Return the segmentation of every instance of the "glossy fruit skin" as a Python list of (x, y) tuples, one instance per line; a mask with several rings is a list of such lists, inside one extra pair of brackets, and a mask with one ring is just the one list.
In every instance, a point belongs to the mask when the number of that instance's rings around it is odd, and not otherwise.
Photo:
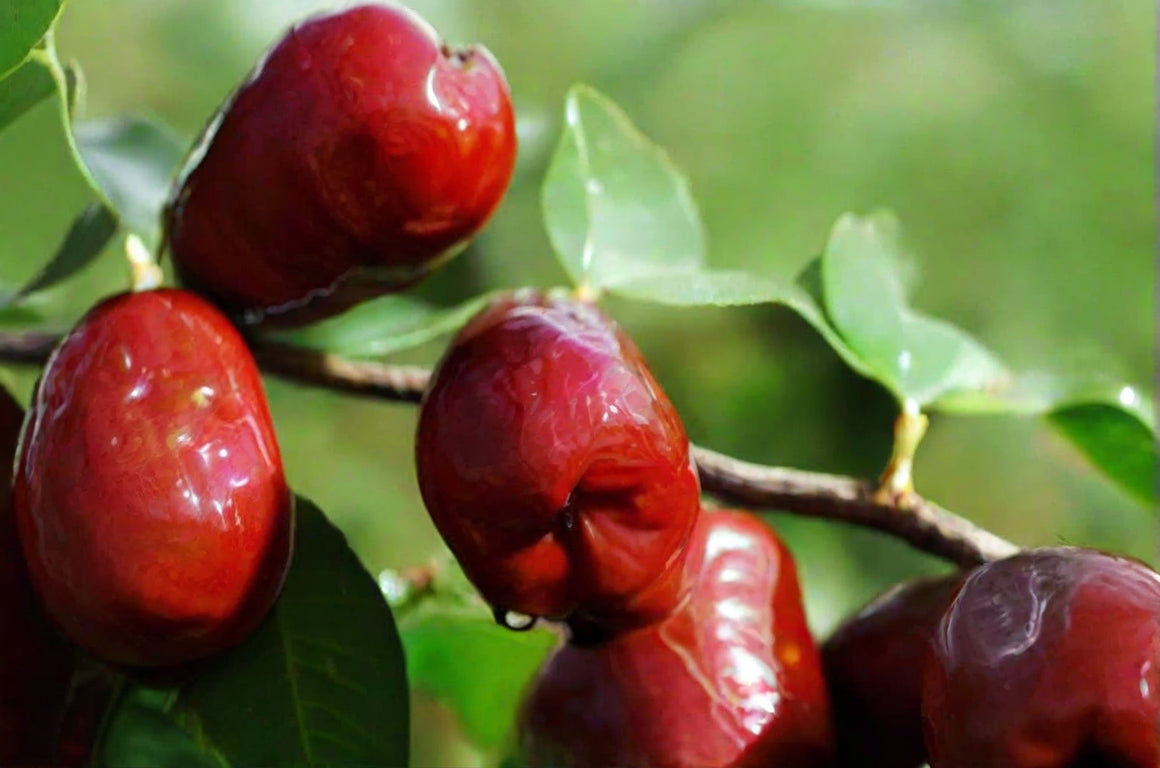
[(536, 616), (591, 622), (613, 630), (642, 624), (668, 614), (685, 594), (685, 546), (699, 513), (699, 484), (682, 422), (627, 335), (592, 304), (530, 290), (503, 296), (470, 321), (452, 343), (435, 372), (421, 406), (416, 447), (418, 481), (428, 512), (469, 578), (493, 607)]
[(47, 766), (52, 762), (57, 724), (65, 704), (74, 667), (74, 649), (55, 631), (41, 607), (28, 578), (18, 538), (10, 491), (12, 465), (25, 412), (4, 388), (0, 387), (0, 474), (3, 491), (0, 495), (0, 766)]
[(694, 534), (689, 562), (696, 574), (694, 590), (678, 611), (660, 623), (590, 645), (564, 644), (550, 657), (529, 690), (518, 716), (523, 757), (532, 768), (704, 768), (801, 768), (829, 765), (833, 747), (829, 708), (817, 648), (807, 628), (794, 561), (782, 543), (761, 521), (741, 511), (705, 512)]
[(877, 768), (920, 768), (927, 760), (923, 739), (921, 707), (921, 667), (939, 621), (962, 580), (961, 573), (947, 576), (918, 579), (898, 585), (869, 602), (863, 609), (840, 626), (822, 648), (823, 667), (833, 708), (840, 768), (870, 766)]
[(290, 326), (332, 315), (360, 301), (411, 285), (460, 249), (482, 227), (502, 199), (514, 169), (516, 138), (510, 91), (500, 66), (481, 45), (452, 52), (420, 16), (400, 6), (364, 5), (302, 21), (273, 47), (207, 130), (169, 207), (168, 229), (174, 265), (183, 284), (209, 297), (235, 319)]
[(20, 536), (32, 580), (52, 618), (71, 638), (104, 660), (138, 668), (177, 664), (215, 653), (246, 638), (267, 613), (280, 590), (290, 559), (293, 534), (293, 508), (259, 373), (242, 338), (225, 317), (205, 301), (183, 290), (159, 290), (113, 296), (90, 310), (53, 353), (38, 384), (23, 433), (16, 466), (14, 500)]
[(1156, 768), (1160, 763), (1160, 575), (1140, 563), (1084, 549), (1056, 548), (1030, 551), (982, 567), (968, 577), (939, 624), (923, 673), (924, 730), (932, 768)]

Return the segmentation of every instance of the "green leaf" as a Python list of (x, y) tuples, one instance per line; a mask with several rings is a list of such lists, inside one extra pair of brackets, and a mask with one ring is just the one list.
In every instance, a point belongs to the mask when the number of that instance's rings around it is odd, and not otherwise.
[(5, 77), (25, 60), (30, 52), (51, 28), (60, 11), (64, 0), (0, 0), (0, 79)]
[(74, 275), (94, 260), (113, 237), (117, 229), (117, 219), (101, 204), (95, 203), (90, 205), (76, 218), (54, 256), (39, 272), (11, 298), (16, 300), (51, 287)]
[(170, 190), (171, 181), (184, 155), (187, 143), (166, 127), (142, 118), (114, 118), (79, 123), (72, 127), (77, 149), (92, 184), (110, 203), (127, 229), (138, 234), (150, 247), (156, 247), (161, 237), (161, 212)]
[(51, 72), (39, 60), (28, 60), (4, 79), (0, 81), (0, 131), (16, 120), (29, 110), (52, 95), (56, 89), (56, 84)]
[(271, 335), (277, 340), (297, 346), (354, 357), (379, 357), (415, 347), (456, 331), (489, 302), (490, 295), (479, 296), (454, 307), (439, 307), (417, 298), (405, 295), (389, 295), (359, 305), (337, 317), (304, 328)]
[(600, 288), (657, 274), (698, 269), (704, 262), (704, 237), (701, 222), (687, 182), (660, 148), (649, 142), (614, 103), (588, 86), (574, 86), (568, 93), (565, 108), (565, 128), (542, 187), (542, 207), (549, 238), (565, 270), (576, 284)]
[(180, 691), (137, 686), (129, 689), (116, 703), (107, 725), (104, 739), (96, 758), (96, 764), (110, 768), (149, 766), (157, 768), (227, 768), (231, 764), (210, 745), (199, 739), (196, 730), (183, 724), (180, 711), (176, 706)]
[(1096, 465), (1114, 481), (1140, 501), (1150, 504), (1155, 501), (1156, 438), (1154, 429), (1121, 409), (1105, 403), (1081, 403), (1054, 409), (1048, 416), (1049, 420)]
[(1155, 470), (1157, 460), (1155, 418), (1150, 394), (1131, 386), (1084, 377), (1043, 374), (1025, 374), (1006, 378), (985, 390), (949, 395), (934, 403), (933, 407), (939, 411), (972, 414), (997, 414), (1006, 413), (1043, 416), (1083, 453), (1087, 459), (1124, 490), (1143, 503), (1152, 504), (1156, 499)]
[[(407, 765), (409, 745), (409, 702), (402, 647), (392, 615), (374, 579), (365, 571), (342, 535), (310, 501), (298, 496), (295, 557), (283, 591), (273, 611), (254, 636), (238, 648), (208, 663), (164, 710), (168, 720), (188, 737), (183, 739), (156, 716), (156, 707), (132, 709), (144, 694), (133, 689), (117, 711), (104, 740), (104, 765), (175, 765), (286, 766)], [(160, 745), (173, 752), (110, 753), (110, 745)], [(191, 750), (195, 743), (199, 758), (182, 764), (181, 756)]]
[(901, 401), (910, 400), (922, 407), (949, 392), (986, 388), (1007, 374), (996, 357), (972, 337), (947, 322), (925, 316), (908, 306), (902, 271), (905, 263), (897, 221), (887, 213), (863, 217), (847, 214), (838, 219), (821, 260), (821, 285), (827, 317), (852, 351), (863, 361), (865, 369)]
[(499, 627), (490, 617), (478, 612), (455, 610), (429, 604), (408, 614), (402, 625), (402, 636), (406, 651), (408, 675), (413, 687), (434, 697), (456, 714), (467, 738), (480, 750), (494, 752), (503, 747), (506, 739), (513, 733), (515, 715), (525, 688), (559, 638), (551, 632), (539, 629), (519, 633)]
[(860, 358), (849, 348), (827, 320), (817, 299), (801, 280), (793, 284), (786, 284), (766, 276), (735, 270), (700, 270), (700, 271), (654, 275), (647, 278), (625, 282), (609, 288), (610, 293), (628, 298), (677, 307), (741, 306), (764, 304), (782, 304), (796, 312), (811, 325), (846, 363), (856, 370), (868, 375), (868, 371)]
[(0, 328), (26, 328), (32, 326), (42, 326), (41, 331), (47, 320), (44, 314), (26, 305), (14, 305), (6, 306), (0, 305)]

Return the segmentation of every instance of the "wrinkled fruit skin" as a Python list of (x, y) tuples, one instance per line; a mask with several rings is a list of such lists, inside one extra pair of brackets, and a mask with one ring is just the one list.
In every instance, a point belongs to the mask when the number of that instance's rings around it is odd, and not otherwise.
[(549, 658), (525, 699), (519, 714), (521, 745), (529, 765), (538, 768), (705, 768), (801, 768), (830, 765), (832, 736), (827, 698), (818, 652), (807, 627), (794, 562), (782, 543), (757, 519), (742, 512), (706, 512), (689, 544), (697, 581), (687, 602), (674, 614), (658, 624), (591, 645), (565, 644)]
[(206, 132), (170, 208), (168, 226), (173, 260), (183, 284), (211, 298), (230, 315), (249, 321), (291, 326), (332, 315), (364, 299), (411, 285), (463, 246), (483, 226), (504, 195), (514, 167), (516, 138), (510, 92), (501, 68), (483, 46), (450, 51), (426, 22), (404, 7), (365, 5), (300, 22), (275, 46)]
[(67, 696), (74, 663), (74, 650), (53, 628), (41, 608), (26, 573), (9, 491), (13, 461), (24, 416), (23, 408), (0, 386), (0, 469), (3, 491), (0, 495), (0, 766), (47, 766), (52, 762), (57, 727)]
[(57, 348), (41, 376), (23, 433), (14, 481), (14, 501), (21, 540), (32, 580), (51, 616), (71, 638), (104, 660), (141, 667), (177, 664), (217, 652), (244, 639), (267, 613), (279, 591), (290, 560), (293, 529), (292, 504), (258, 371), (240, 335), (216, 309), (190, 293), (172, 289), (114, 296), (91, 310)]
[(685, 593), (684, 549), (699, 513), (699, 483), (690, 459), (689, 442), (678, 414), (648, 370), (637, 348), (618, 326), (589, 304), (525, 290), (498, 300), (468, 323), (451, 345), (434, 374), (421, 407), (416, 445), (418, 483), (431, 517), (471, 581), (494, 608), (550, 618), (589, 621), (612, 630), (639, 625), (668, 614)]
[(924, 731), (932, 768), (1155, 768), (1160, 764), (1160, 576), (1142, 564), (1088, 550), (1059, 548), (1031, 551), (982, 567), (968, 577), (939, 625), (923, 674)]
[(840, 627), (822, 648), (822, 661), (834, 714), (838, 751), (837, 765), (843, 768), (920, 768), (926, 761), (921, 712), (921, 671), (934, 631), (963, 577), (957, 573), (950, 576), (910, 581), (883, 593)]

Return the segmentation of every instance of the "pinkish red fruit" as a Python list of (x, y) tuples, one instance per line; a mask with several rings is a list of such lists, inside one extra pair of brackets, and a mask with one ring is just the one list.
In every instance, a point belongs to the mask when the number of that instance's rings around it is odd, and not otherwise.
[(785, 547), (760, 520), (741, 512), (706, 512), (690, 543), (689, 565), (695, 576), (691, 595), (674, 614), (656, 624), (592, 644), (565, 644), (551, 656), (533, 684), (520, 712), (520, 739), (527, 764), (536, 768), (628, 768), (818, 768), (830, 765), (833, 741), (826, 690), (817, 649), (807, 627), (794, 562)]
[(369, 4), (311, 18), (295, 26), (270, 51), (210, 127), (183, 178), (167, 217), (173, 261), (183, 284), (209, 297), (235, 319), (293, 325), (332, 315), (364, 299), (410, 286), (463, 247), (483, 226), (504, 196), (515, 165), (516, 136), (509, 88), (500, 66), (483, 46), (450, 49), (421, 17), (402, 6)]
[(961, 574), (925, 579), (900, 584), (878, 597), (841, 626), (822, 648), (822, 659), (834, 714), (838, 749), (838, 765), (842, 768), (920, 768), (926, 761), (920, 701), (922, 662), (928, 650), (933, 633), (962, 578)]
[(266, 615), (278, 594), (290, 560), (293, 524), (292, 505), (258, 370), (242, 338), (222, 314), (197, 296), (180, 290), (157, 290), (110, 297), (90, 311), (54, 351), (39, 381), (23, 432), (14, 478), (14, 506), (29, 575), (50, 616), (71, 638), (102, 659), (130, 666), (171, 665), (209, 655), (242, 641)]
[(503, 297), (477, 316), (457, 336), (435, 372), (420, 411), (416, 451), (419, 486), (431, 517), (466, 573), (487, 601), (497, 609), (597, 625), (611, 630), (638, 625), (667, 615), (683, 597), (685, 546), (699, 513), (699, 487), (682, 421), (625, 333), (591, 304), (529, 291)]
[(932, 768), (1155, 768), (1160, 765), (1160, 574), (1137, 562), (1074, 547), (1030, 551), (978, 568), (966, 580), (940, 622), (924, 671), (922, 702), (926, 743)]
[(51, 764), (55, 751), (56, 730), (68, 696), (70, 680), (74, 670), (74, 649), (54, 631), (29, 581), (20, 547), (10, 491), (12, 465), (25, 412), (6, 390), (0, 387), (0, 482), (4, 490), (0, 495), (0, 766), (46, 766)]

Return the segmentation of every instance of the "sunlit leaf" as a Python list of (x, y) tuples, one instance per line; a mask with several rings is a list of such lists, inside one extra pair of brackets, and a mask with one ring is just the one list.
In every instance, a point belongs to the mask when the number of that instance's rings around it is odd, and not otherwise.
[(565, 269), (575, 283), (601, 288), (662, 273), (696, 269), (704, 263), (704, 232), (687, 182), (662, 150), (650, 142), (615, 104), (589, 86), (574, 86), (568, 94), (565, 107), (565, 128), (544, 181), (542, 192), (543, 213), (550, 240)]
[(901, 248), (898, 223), (888, 213), (863, 217), (847, 214), (837, 221), (821, 259), (820, 278), (827, 317), (848, 346), (860, 358), (872, 376), (902, 400), (909, 400), (922, 406), (949, 392), (986, 388), (1006, 374), (999, 360), (976, 340), (949, 323), (920, 314), (908, 305), (902, 266), (906, 264)]
[(405, 295), (390, 295), (361, 304), (339, 316), (301, 329), (274, 335), (277, 340), (297, 346), (354, 357), (379, 357), (415, 347), (456, 331), (487, 304), (488, 295), (480, 296), (453, 307), (439, 307), (417, 298)]
[(935, 410), (968, 414), (998, 414), (1007, 413), (1044, 416), (1098, 468), (1133, 497), (1146, 504), (1154, 503), (1156, 496), (1156, 471), (1157, 461), (1155, 420), (1150, 393), (1135, 387), (1091, 378), (1040, 373), (1010, 376), (986, 389), (948, 395), (931, 405)]
[(829, 324), (817, 300), (801, 283), (783, 283), (769, 277), (737, 270), (701, 270), (692, 272), (666, 274), (625, 282), (609, 289), (613, 294), (642, 301), (678, 307), (742, 306), (765, 304), (782, 304), (796, 312), (816, 330), (837, 354), (853, 368), (865, 373), (864, 365)]
[(4, 78), (24, 61), (32, 49), (48, 32), (60, 11), (64, 0), (0, 0), (0, 78)]
[(297, 498), (297, 539), (294, 561), (278, 603), (256, 634), (242, 645), (210, 663), (175, 695), (162, 691), (131, 690), (115, 713), (100, 752), (104, 765), (280, 766), (407, 765), (409, 746), (409, 702), (402, 647), (392, 615), (374, 579), (363, 568), (341, 534), (311, 502)]

